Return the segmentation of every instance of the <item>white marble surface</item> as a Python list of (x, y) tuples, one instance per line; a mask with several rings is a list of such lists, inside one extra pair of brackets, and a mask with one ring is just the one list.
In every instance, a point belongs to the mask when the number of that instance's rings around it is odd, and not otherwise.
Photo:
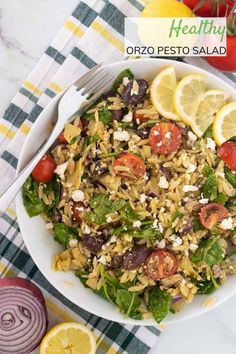
[[(77, 0), (0, 0), (0, 114), (2, 114), (7, 107), (11, 99), (36, 62), (67, 17), (72, 11), (77, 4)], [(212, 311), (200, 317), (181, 323), (167, 327), (162, 334), (150, 354), (214, 354), (236, 354), (236, 327), (235, 323), (236, 315), (236, 296), (224, 304)], [(54, 318), (53, 323), (58, 320)]]

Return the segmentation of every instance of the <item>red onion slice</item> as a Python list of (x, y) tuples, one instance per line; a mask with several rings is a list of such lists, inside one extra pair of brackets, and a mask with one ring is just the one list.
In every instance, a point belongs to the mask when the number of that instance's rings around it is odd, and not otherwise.
[(47, 312), (43, 295), (41, 291), (32, 283), (24, 279), (18, 278), (5, 278), (0, 280), (0, 353), (3, 354), (27, 354), (34, 350), (40, 343), (47, 329)]

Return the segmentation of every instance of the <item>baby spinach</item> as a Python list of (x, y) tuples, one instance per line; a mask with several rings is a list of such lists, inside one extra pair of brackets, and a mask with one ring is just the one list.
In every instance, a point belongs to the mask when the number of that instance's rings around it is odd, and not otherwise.
[(69, 145), (72, 145), (80, 140), (81, 136), (82, 135), (79, 135), (75, 136), (70, 140)]
[(43, 200), (39, 198), (38, 194), (38, 190), (39, 184), (30, 176), (29, 176), (26, 181), (23, 188), (23, 203), (26, 210), (29, 216), (32, 217), (40, 214), (45, 212), (47, 207)]
[(121, 83), (122, 85), (123, 79), (123, 78), (128, 77), (129, 80), (131, 80), (135, 77), (134, 76), (131, 70), (127, 68), (128, 69), (123, 70), (116, 78), (112, 86), (111, 91), (112, 93), (116, 93), (117, 90), (120, 85)]
[(226, 180), (234, 187), (232, 188), (236, 188), (236, 174), (233, 173), (229, 168), (225, 166), (224, 171)]
[(113, 117), (111, 111), (106, 107), (104, 107), (98, 111), (99, 119), (102, 122), (106, 125), (110, 123), (113, 119)]
[(203, 138), (208, 138), (206, 137), (210, 138), (213, 138), (212, 127), (212, 125), (208, 127), (203, 136), (205, 137)]
[(172, 302), (172, 298), (170, 294), (165, 290), (161, 290), (160, 288), (157, 287), (153, 288), (149, 291), (149, 296), (148, 309), (153, 315), (153, 316), (157, 323), (160, 323), (167, 315), (170, 310)]
[(212, 278), (209, 280), (204, 280), (196, 282), (196, 285), (198, 289), (197, 292), (197, 294), (210, 294), (217, 289), (219, 285), (218, 283), (220, 282), (215, 279), (216, 278)]
[(179, 217), (181, 217), (185, 214), (181, 213), (177, 208), (171, 216), (170, 219), (170, 227), (174, 221)]
[(217, 182), (216, 176), (213, 170), (209, 175), (207, 180), (203, 188), (203, 197), (208, 199), (212, 201), (214, 201), (217, 197), (218, 193), (217, 184)]
[(150, 226), (148, 227), (144, 227), (129, 233), (129, 235), (135, 238), (140, 238), (145, 239), (151, 242), (153, 242), (157, 240), (159, 240), (163, 238), (163, 236), (159, 229), (155, 228), (151, 228)]
[(45, 194), (49, 194), (52, 190), (54, 193), (54, 198), (51, 204), (47, 206), (46, 207), (46, 213), (49, 215), (51, 215), (55, 213), (56, 209), (60, 199), (61, 191), (61, 185), (56, 176), (55, 176), (52, 181), (49, 182), (43, 186), (43, 191)]
[(142, 315), (139, 309), (139, 307), (141, 304), (140, 298), (136, 292), (130, 292), (126, 289), (117, 289), (116, 303), (121, 312), (126, 316), (124, 317), (130, 317), (136, 319), (142, 319)]
[(218, 192), (217, 197), (215, 200), (216, 203), (224, 204), (227, 203), (227, 202), (229, 198), (228, 196), (223, 193)]
[(99, 193), (95, 195), (90, 199), (89, 204), (92, 210), (92, 212), (88, 213), (88, 217), (90, 222), (98, 224), (105, 224), (106, 220), (105, 216), (108, 214), (115, 212), (119, 212), (122, 218), (124, 219), (133, 220), (137, 220), (138, 216), (137, 214), (132, 208), (129, 203), (123, 199), (118, 199), (114, 201), (109, 199), (108, 195), (101, 193)]
[(83, 276), (89, 275), (89, 272), (87, 271), (76, 271), (75, 276), (76, 274), (76, 276), (84, 286), (85, 287), (90, 287), (86, 284), (87, 278)]
[(67, 246), (69, 241), (72, 239), (78, 238), (78, 234), (76, 229), (68, 226), (63, 223), (55, 223), (54, 228), (54, 232), (55, 234), (54, 239), (64, 246), (66, 247)]
[(95, 142), (99, 140), (101, 138), (97, 135), (93, 135), (95, 136), (87, 136), (84, 138), (83, 145), (83, 150), (87, 148), (90, 145)]
[(224, 258), (224, 251), (221, 246), (219, 237), (211, 237), (213, 238), (206, 239), (202, 241), (201, 242), (197, 250), (193, 253), (191, 257), (191, 261), (195, 264), (198, 265), (202, 263), (206, 263), (207, 265), (212, 266), (216, 264), (220, 264)]

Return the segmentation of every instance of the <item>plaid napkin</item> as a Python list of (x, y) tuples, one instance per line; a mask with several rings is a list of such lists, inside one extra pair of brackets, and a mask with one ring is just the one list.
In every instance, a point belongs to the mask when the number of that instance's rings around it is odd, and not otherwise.
[[(14, 178), (20, 152), (26, 137), (31, 127), (43, 109), (55, 95), (96, 64), (102, 61), (106, 63), (123, 59), (123, 43), (124, 19), (125, 15), (137, 16), (144, 6), (137, 0), (85, 0), (80, 2), (74, 11), (40, 59), (38, 63), (13, 99), (0, 122), (0, 154), (1, 188), (3, 188)], [(38, 285), (44, 293), (49, 313), (50, 325), (64, 321), (78, 321), (84, 323), (93, 331), (97, 338), (98, 346), (97, 354), (106, 353), (113, 354), (117, 353), (146, 354), (155, 343), (160, 331), (154, 327), (124, 325), (103, 319), (93, 315), (74, 305), (54, 289), (42, 275), (31, 258), (24, 244), (16, 219), (15, 206), (11, 205), (0, 220), (0, 270), (1, 276), (18, 276), (30, 279)]]
[[(13, 99), (0, 122), (0, 158), (1, 186), (1, 190), (14, 178), (20, 152), (25, 139), (31, 127), (44, 108), (55, 95), (100, 61), (107, 63), (123, 59), (123, 44), (124, 16), (137, 16), (147, 1), (135, 0), (82, 0), (79, 4), (40, 59), (36, 66)], [(14, 204), (6, 212), (0, 220), (0, 270), (1, 276), (19, 276), (28, 278), (39, 285), (45, 296), (50, 318), (50, 325), (63, 321), (78, 321), (86, 324), (94, 333), (98, 340), (98, 347), (97, 354), (106, 353), (112, 354), (117, 353), (146, 354), (155, 343), (160, 332), (156, 327), (144, 327), (119, 324), (94, 316), (71, 303), (54, 289), (43, 276), (33, 262), (25, 246), (17, 222)], [(228, 77), (212, 68), (203, 60), (195, 58), (187, 58), (187, 62), (204, 68), (216, 74), (236, 87), (236, 80), (234, 75), (228, 75)], [(172, 59), (183, 60), (178, 58)]]

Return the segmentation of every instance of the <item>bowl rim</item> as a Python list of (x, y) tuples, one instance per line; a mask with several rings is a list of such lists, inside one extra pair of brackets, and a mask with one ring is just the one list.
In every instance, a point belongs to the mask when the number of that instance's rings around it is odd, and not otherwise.
[[(40, 271), (47, 280), (59, 293), (70, 301), (77, 306), (78, 306), (94, 315), (101, 317), (107, 320), (112, 321), (118, 322), (124, 324), (135, 325), (154, 326), (159, 327), (157, 323), (153, 319), (143, 320), (134, 320), (130, 318), (124, 318), (123, 314), (122, 317), (119, 321), (108, 316), (103, 314), (101, 309), (96, 312), (90, 310), (89, 305), (86, 309), (86, 306), (76, 304), (73, 298), (67, 294), (65, 296), (63, 293), (63, 289), (59, 286), (53, 283), (48, 273), (41, 268), (40, 264), (36, 259), (36, 257), (31, 250), (30, 243), (28, 242), (28, 238), (24, 235), (23, 226), (23, 222), (21, 216), (22, 200), (22, 196), (21, 189), (16, 198), (16, 209), (17, 219), (21, 232), (22, 237), (30, 256)], [(220, 300), (210, 307), (203, 307), (199, 309), (194, 314), (188, 313), (182, 318), (167, 320), (163, 320), (162, 324), (166, 325), (181, 322), (201, 315), (213, 309), (221, 304), (227, 300), (231, 297), (236, 293), (236, 285), (233, 290), (228, 292), (225, 296), (220, 298)], [(131, 63), (137, 62), (142, 63), (147, 63), (151, 61), (158, 61), (163, 63), (163, 67), (171, 65), (176, 62), (175, 60), (159, 58), (140, 58), (138, 59), (122, 60), (111, 63), (103, 66), (110, 68), (114, 68), (119, 65), (126, 62), (128, 67), (130, 62)], [(229, 90), (234, 90), (234, 88), (227, 82), (213, 74), (194, 65), (183, 62), (178, 61), (178, 65), (186, 68), (187, 66), (193, 73), (197, 72), (200, 73), (205, 74), (208, 79), (217, 79), (218, 82), (222, 82), (224, 86), (228, 87)], [(17, 176), (20, 172), (20, 171), (25, 150), (27, 146), (30, 136), (34, 130), (35, 124), (34, 124), (31, 129), (25, 140), (20, 153), (17, 167), (16, 172)], [(51, 103), (53, 99), (49, 103), (44, 109)], [(57, 94), (54, 98), (58, 97)]]

